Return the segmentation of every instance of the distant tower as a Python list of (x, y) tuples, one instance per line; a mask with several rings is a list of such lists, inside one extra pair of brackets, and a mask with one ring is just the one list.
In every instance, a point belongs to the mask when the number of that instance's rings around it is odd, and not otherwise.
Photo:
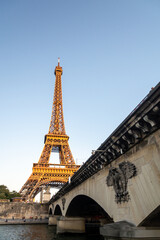
[[(51, 119), (48, 134), (45, 135), (45, 142), (44, 147), (42, 153), (38, 162), (33, 164), (32, 173), (28, 180), (26, 182), (21, 189), (20, 192), (25, 200), (30, 200), (32, 201), (35, 196), (45, 187), (51, 186), (54, 187), (59, 187), (66, 183), (71, 176), (78, 170), (80, 166), (76, 165), (73, 157), (68, 143), (69, 137), (66, 135), (63, 115), (62, 92), (62, 86), (61, 77), (63, 71), (61, 66), (60, 68), (60, 60), (58, 57), (58, 65), (55, 69), (55, 86), (53, 102)], [(60, 158), (60, 164), (49, 164), (50, 157), (52, 151), (58, 151)]]

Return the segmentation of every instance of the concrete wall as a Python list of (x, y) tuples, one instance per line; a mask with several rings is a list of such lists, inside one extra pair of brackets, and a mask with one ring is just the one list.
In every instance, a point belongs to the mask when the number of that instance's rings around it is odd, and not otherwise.
[[(112, 166), (118, 167), (118, 164), (124, 161), (128, 161), (132, 163), (136, 166), (138, 175), (128, 180), (128, 190), (130, 197), (129, 202), (121, 203), (116, 204), (115, 199), (115, 192), (112, 186), (108, 187), (106, 184), (106, 178), (108, 175), (111, 165), (109, 165), (104, 168), (99, 172), (59, 199), (50, 206), (53, 210), (53, 214), (55, 208), (57, 204), (60, 206), (63, 216), (65, 216), (70, 203), (76, 196), (81, 195), (85, 195), (95, 200), (108, 214), (112, 218), (114, 222), (125, 220), (129, 221), (133, 223), (137, 226), (159, 206), (160, 206), (160, 129), (147, 138), (141, 143), (137, 145), (130, 150), (125, 154), (124, 154), (112, 163)], [(66, 199), (64, 211), (62, 205), (62, 198)]]
[(16, 219), (22, 219), (24, 216), (27, 220), (28, 219), (32, 217), (35, 218), (35, 217), (44, 219), (44, 218), (48, 217), (48, 205), (35, 203), (17, 203), (12, 202), (8, 203), (0, 203), (0, 218), (8, 218), (8, 219), (13, 217)]

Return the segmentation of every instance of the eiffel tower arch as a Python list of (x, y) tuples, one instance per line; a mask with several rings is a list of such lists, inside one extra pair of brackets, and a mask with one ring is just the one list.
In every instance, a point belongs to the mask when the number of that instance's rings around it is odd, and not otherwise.
[[(60, 61), (58, 58), (58, 65), (55, 69), (55, 85), (53, 101), (51, 120), (50, 122), (49, 131), (45, 136), (45, 141), (43, 150), (39, 159), (38, 163), (33, 163), (32, 173), (26, 182), (22, 187), (20, 191), (22, 198), (26, 201), (33, 201), (34, 197), (46, 187), (50, 186), (53, 187), (59, 187), (63, 186), (74, 173), (79, 169), (80, 165), (76, 165), (70, 149), (68, 141), (70, 139), (66, 133), (65, 129), (63, 113), (62, 90), (62, 85), (61, 76), (63, 71), (60, 65)], [(51, 152), (55, 150), (58, 151), (59, 155), (60, 163), (58, 164), (51, 164), (50, 161)]]

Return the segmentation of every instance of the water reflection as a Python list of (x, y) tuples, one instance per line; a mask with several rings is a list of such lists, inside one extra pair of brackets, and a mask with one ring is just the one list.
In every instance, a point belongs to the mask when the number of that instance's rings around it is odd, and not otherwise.
[(52, 226), (44, 225), (1, 225), (0, 228), (0, 240), (100, 240), (104, 239), (102, 237), (92, 236), (87, 236), (79, 234), (73, 235), (66, 234), (60, 235), (56, 235), (56, 227)]
[(4, 226), (0, 226), (0, 240), (51, 240), (56, 239), (55, 229), (54, 227), (52, 228), (45, 225), (2, 225)]

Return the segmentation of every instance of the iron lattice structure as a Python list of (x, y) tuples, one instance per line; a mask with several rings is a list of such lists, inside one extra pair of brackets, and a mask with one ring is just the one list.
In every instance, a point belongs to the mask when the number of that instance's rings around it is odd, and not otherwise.
[[(56, 187), (60, 187), (67, 182), (70, 177), (79, 169), (80, 165), (76, 165), (69, 146), (68, 142), (69, 138), (66, 134), (65, 129), (63, 113), (62, 92), (62, 85), (61, 76), (63, 71), (58, 59), (58, 65), (55, 69), (55, 86), (53, 102), (52, 112), (48, 135), (45, 135), (45, 142), (43, 150), (38, 162), (33, 164), (32, 173), (31, 175), (21, 189), (20, 192), (25, 200), (29, 200), (32, 201), (35, 196), (41, 191), (42, 187), (50, 185)], [(58, 150), (59, 154), (60, 164), (50, 164), (49, 162), (51, 154), (53, 150)]]

